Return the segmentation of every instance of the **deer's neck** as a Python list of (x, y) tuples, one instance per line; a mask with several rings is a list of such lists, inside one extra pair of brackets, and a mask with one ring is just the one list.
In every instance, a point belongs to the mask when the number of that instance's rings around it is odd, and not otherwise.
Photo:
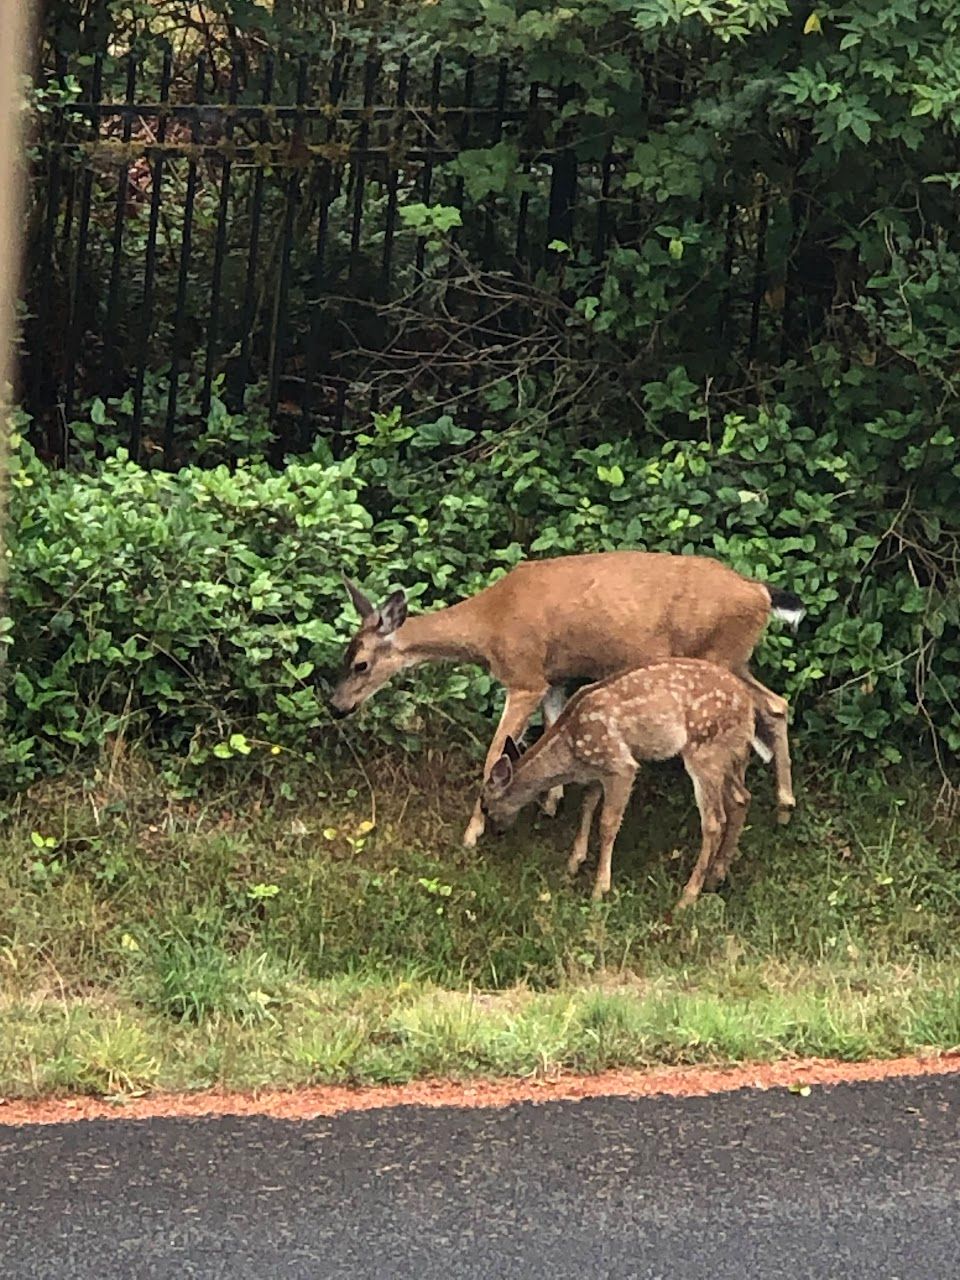
[(396, 633), (395, 644), (408, 666), (434, 661), (471, 662), (486, 665), (488, 658), (488, 640), (485, 627), (473, 608), (473, 600), (468, 600), (434, 612), (410, 617)]
[(518, 800), (526, 804), (553, 787), (575, 781), (577, 771), (575, 758), (567, 743), (565, 735), (548, 730), (520, 759), (515, 768), (511, 790)]

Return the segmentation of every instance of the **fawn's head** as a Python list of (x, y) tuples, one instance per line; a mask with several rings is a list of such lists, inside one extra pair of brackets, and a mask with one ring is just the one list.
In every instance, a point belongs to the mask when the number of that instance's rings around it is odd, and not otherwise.
[(403, 624), (407, 616), (407, 601), (403, 591), (394, 592), (377, 608), (357, 586), (344, 575), (344, 581), (351, 600), (361, 617), (361, 625), (346, 648), (339, 680), (330, 699), (330, 708), (336, 716), (345, 716), (355, 710), (405, 665), (402, 655), (395, 645), (395, 633)]
[(490, 829), (496, 834), (500, 834), (512, 825), (525, 802), (518, 794), (519, 789), (513, 786), (515, 775), (515, 767), (522, 755), (512, 737), (507, 736), (503, 753), (494, 764), (481, 792), (480, 807)]

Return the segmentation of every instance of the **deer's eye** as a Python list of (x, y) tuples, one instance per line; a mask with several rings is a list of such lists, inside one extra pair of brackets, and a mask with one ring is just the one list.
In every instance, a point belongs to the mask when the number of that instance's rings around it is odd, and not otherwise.
[(367, 671), (369, 664), (365, 661), (361, 661), (354, 664), (353, 670), (354, 674), (360, 674)]

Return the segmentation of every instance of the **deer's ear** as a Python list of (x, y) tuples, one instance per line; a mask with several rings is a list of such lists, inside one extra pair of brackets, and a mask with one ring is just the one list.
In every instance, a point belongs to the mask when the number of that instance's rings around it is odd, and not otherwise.
[(512, 737), (508, 735), (504, 744), (504, 754), (513, 764), (520, 760), (521, 754), (520, 749)]
[(383, 635), (390, 635), (402, 626), (407, 616), (408, 609), (406, 597), (404, 591), (396, 591), (390, 595), (380, 607), (379, 614), (378, 631)]
[(373, 615), (375, 611), (375, 607), (369, 599), (360, 589), (346, 574), (342, 573), (343, 581), (351, 600), (359, 615), (364, 620)]
[(498, 791), (506, 790), (513, 778), (513, 764), (508, 755), (504, 754), (493, 765), (487, 781)]

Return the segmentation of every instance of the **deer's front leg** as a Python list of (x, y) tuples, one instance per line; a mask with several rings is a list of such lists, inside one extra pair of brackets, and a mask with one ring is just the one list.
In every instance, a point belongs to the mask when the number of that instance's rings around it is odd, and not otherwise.
[(603, 807), (600, 818), (600, 851), (597, 875), (592, 895), (594, 900), (600, 900), (611, 888), (611, 868), (613, 847), (629, 801), (634, 781), (635, 774), (621, 775), (606, 776), (602, 781), (603, 795)]
[(598, 782), (590, 784), (584, 793), (579, 827), (566, 868), (569, 877), (574, 877), (587, 856), (590, 835), (594, 814), (603, 792), (602, 784)]
[[(493, 765), (502, 753), (506, 739), (509, 735), (516, 740), (520, 737), (530, 718), (546, 694), (547, 685), (537, 690), (508, 690), (502, 716), (486, 757), (483, 775), (485, 781)], [(464, 834), (462, 844), (467, 848), (473, 848), (484, 831), (485, 823), (478, 796), (473, 813)]]
[[(562, 686), (552, 686), (544, 699), (543, 708), (544, 732), (558, 719), (565, 703), (565, 692)], [(564, 792), (563, 786), (556, 786), (541, 796), (539, 801), (542, 812), (549, 817), (555, 816)]]

